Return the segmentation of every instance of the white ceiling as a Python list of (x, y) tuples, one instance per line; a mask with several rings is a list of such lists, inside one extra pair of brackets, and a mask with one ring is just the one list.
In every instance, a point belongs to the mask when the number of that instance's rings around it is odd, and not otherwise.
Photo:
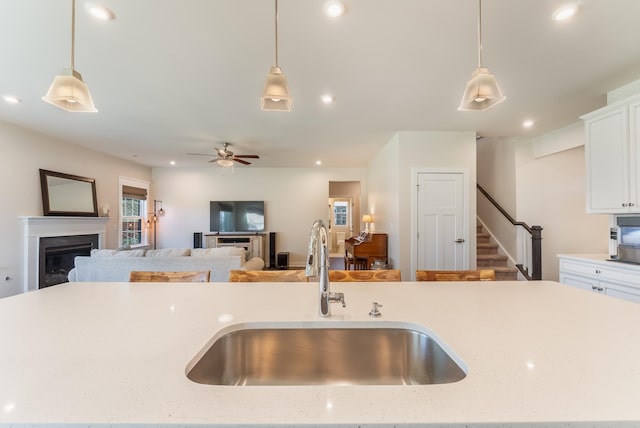
[[(567, 2), (562, 0), (484, 0), (483, 5), (483, 63), (495, 74), (507, 100), (485, 112), (460, 112), (456, 109), (465, 86), (477, 64), (477, 0), (346, 0), (347, 14), (336, 20), (323, 15), (324, 0), (279, 0), (279, 63), (288, 79), (294, 100), (292, 112), (261, 112), (260, 96), (267, 72), (274, 61), (274, 0), (99, 0), (116, 14), (115, 21), (95, 22), (85, 11), (85, 0), (77, 0), (76, 48), (75, 65), (88, 85), (99, 113), (68, 113), (41, 101), (55, 75), (70, 64), (71, 0), (0, 0), (0, 95), (13, 94), (23, 101), (13, 106), (0, 102), (1, 120), (150, 166), (168, 166), (171, 159), (179, 166), (207, 166), (209, 158), (185, 155), (189, 152), (212, 153), (221, 140), (231, 141), (236, 154), (260, 154), (255, 167), (311, 167), (318, 158), (328, 167), (363, 166), (398, 130), (473, 130), (484, 136), (534, 136), (577, 121), (578, 116), (605, 104), (605, 93), (640, 77), (640, 0), (582, 0), (578, 15), (564, 24), (550, 20), (553, 11)], [(335, 104), (325, 107), (318, 98), (327, 91), (335, 95)], [(528, 131), (520, 125), (528, 117), (537, 123)]]

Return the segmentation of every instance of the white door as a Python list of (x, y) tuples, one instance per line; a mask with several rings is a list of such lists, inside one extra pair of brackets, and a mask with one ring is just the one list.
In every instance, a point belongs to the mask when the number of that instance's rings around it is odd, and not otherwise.
[(465, 210), (464, 203), (464, 173), (418, 173), (417, 182), (417, 269), (422, 270), (428, 269), (435, 270), (455, 270), (466, 269), (464, 256), (467, 249), (466, 237), (464, 231), (464, 216)]

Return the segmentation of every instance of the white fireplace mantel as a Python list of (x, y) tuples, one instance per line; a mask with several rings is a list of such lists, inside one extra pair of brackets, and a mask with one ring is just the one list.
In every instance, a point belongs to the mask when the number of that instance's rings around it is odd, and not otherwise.
[(38, 290), (40, 238), (45, 237), (69, 236), (80, 235), (97, 234), (98, 238), (99, 248), (103, 248), (105, 241), (106, 227), (109, 217), (85, 217), (63, 216), (22, 216), (24, 230), (24, 292)]

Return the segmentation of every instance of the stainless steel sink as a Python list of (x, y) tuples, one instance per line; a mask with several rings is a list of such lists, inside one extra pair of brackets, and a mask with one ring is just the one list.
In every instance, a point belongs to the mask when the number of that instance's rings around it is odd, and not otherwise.
[(243, 329), (223, 335), (212, 344), (187, 372), (187, 377), (197, 383), (215, 385), (417, 385), (452, 383), (465, 378), (466, 373), (442, 348), (434, 339), (425, 333), (403, 328), (275, 328)]

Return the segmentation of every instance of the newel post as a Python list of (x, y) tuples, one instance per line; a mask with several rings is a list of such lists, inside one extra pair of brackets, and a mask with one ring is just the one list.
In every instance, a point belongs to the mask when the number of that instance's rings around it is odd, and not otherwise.
[(542, 280), (542, 232), (543, 228), (540, 226), (531, 226), (532, 252), (532, 280)]

